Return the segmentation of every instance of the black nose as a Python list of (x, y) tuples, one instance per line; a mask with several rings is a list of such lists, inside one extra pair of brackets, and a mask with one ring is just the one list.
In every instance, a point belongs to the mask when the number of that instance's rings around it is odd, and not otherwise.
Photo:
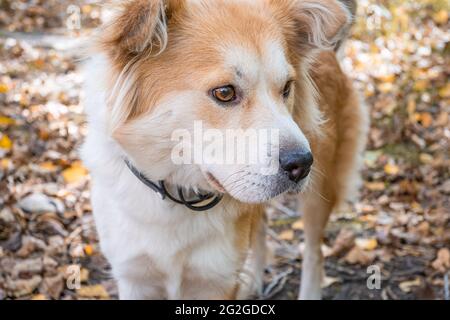
[(305, 151), (302, 149), (295, 149), (293, 150), (285, 151), (280, 153), (280, 164), (283, 170), (287, 172), (290, 180), (297, 183), (301, 180), (305, 178), (309, 175), (311, 167), (313, 163), (313, 154), (309, 151)]

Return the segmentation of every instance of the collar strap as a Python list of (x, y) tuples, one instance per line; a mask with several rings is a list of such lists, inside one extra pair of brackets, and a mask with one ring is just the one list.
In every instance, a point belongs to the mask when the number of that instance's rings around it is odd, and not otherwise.
[[(175, 203), (183, 205), (192, 210), (200, 212), (209, 210), (216, 206), (222, 199), (223, 195), (219, 194), (219, 195), (212, 193), (201, 194), (195, 192), (196, 198), (192, 200), (186, 200), (183, 191), (182, 187), (177, 187), (178, 195), (179, 199), (169, 193), (165, 185), (164, 181), (159, 181), (158, 184), (150, 180), (143, 175), (137, 168), (133, 166), (129, 160), (125, 159), (125, 163), (132, 173), (144, 184), (155, 192), (160, 196), (162, 200), (168, 198)], [(203, 205), (198, 205), (204, 202), (208, 202)]]

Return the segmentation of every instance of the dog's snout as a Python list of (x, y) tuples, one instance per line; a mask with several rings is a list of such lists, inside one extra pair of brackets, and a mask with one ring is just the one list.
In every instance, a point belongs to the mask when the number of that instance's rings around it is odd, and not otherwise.
[(306, 151), (302, 149), (295, 149), (280, 153), (280, 163), (281, 167), (288, 175), (290, 180), (297, 183), (308, 176), (310, 172), (313, 161), (313, 156), (310, 151)]

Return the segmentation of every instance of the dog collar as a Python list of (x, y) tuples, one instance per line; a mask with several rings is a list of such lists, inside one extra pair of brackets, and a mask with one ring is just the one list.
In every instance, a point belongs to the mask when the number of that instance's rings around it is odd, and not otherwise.
[[(201, 194), (195, 192), (196, 198), (192, 200), (186, 200), (183, 191), (183, 187), (177, 187), (178, 195), (179, 199), (169, 193), (165, 185), (164, 181), (160, 181), (157, 183), (154, 182), (145, 177), (137, 168), (133, 166), (129, 160), (125, 159), (125, 163), (132, 173), (145, 185), (151, 189), (155, 192), (160, 196), (163, 201), (167, 198), (176, 203), (183, 205), (192, 210), (197, 212), (206, 211), (216, 206), (222, 199), (224, 195), (211, 193)], [(205, 205), (199, 205), (204, 202), (208, 202)]]

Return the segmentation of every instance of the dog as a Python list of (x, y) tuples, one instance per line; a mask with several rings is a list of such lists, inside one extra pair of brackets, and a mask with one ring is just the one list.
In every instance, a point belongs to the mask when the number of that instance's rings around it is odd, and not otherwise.
[[(321, 243), (324, 229), (330, 213), (354, 194), (358, 186), (358, 172), (367, 130), (367, 113), (351, 83), (341, 69), (335, 53), (346, 38), (354, 17), (355, 1), (315, 0), (125, 0), (115, 4), (109, 20), (93, 38), (89, 59), (85, 66), (85, 105), (88, 118), (88, 134), (82, 150), (82, 157), (92, 176), (92, 205), (102, 251), (111, 264), (121, 299), (244, 299), (261, 295), (265, 262), (265, 222), (264, 203), (286, 192), (297, 192), (304, 223), (305, 243), (299, 299), (320, 299), (323, 269)], [(200, 120), (205, 129), (220, 130), (277, 129), (279, 153), (267, 156), (276, 169), (270, 174), (262, 174), (261, 164), (173, 163), (173, 151), (179, 141), (173, 140), (173, 132), (179, 129), (194, 135), (194, 124)]]

